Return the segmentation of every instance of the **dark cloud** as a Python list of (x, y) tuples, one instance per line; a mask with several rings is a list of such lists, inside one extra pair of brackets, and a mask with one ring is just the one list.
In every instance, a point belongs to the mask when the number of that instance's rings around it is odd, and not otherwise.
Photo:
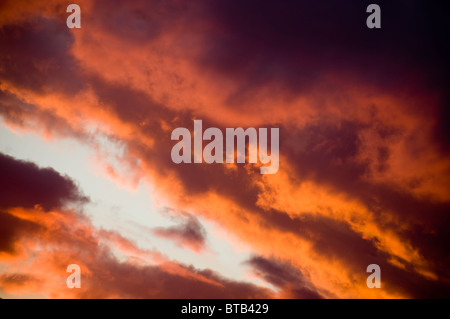
[(443, 64), (448, 65), (444, 48), (448, 49), (448, 44), (443, 40), (448, 34), (448, 21), (442, 13), (449, 6), (442, 1), (430, 6), (423, 1), (377, 1), (382, 10), (382, 28), (378, 30), (371, 30), (366, 27), (366, 9), (371, 1), (328, 1), (324, 2), (296, 1), (287, 1), (280, 3), (249, 0), (236, 3), (221, 1), (209, 3), (215, 24), (219, 25), (220, 33), (210, 37), (211, 50), (205, 52), (202, 62), (215, 69), (232, 77), (240, 78), (245, 74), (244, 80), (248, 83), (253, 83), (256, 88), (266, 81), (283, 81), (285, 85), (298, 92), (318, 81), (327, 70), (338, 70), (344, 73), (355, 72), (361, 75), (370, 74), (370, 77), (364, 76), (364, 81), (376, 81), (377, 85), (388, 86), (406, 80), (411, 72), (405, 72), (408, 68), (419, 69), (431, 75), (436, 76), (443, 73), (439, 66)]
[(34, 163), (17, 160), (5, 154), (0, 154), (0, 174), (2, 177), (0, 181), (0, 207), (4, 209), (12, 207), (22, 207), (31, 208), (38, 204), (45, 210), (51, 210), (56, 208), (60, 208), (67, 202), (83, 202), (87, 200), (79, 191), (73, 181), (67, 177), (63, 177), (57, 172), (51, 168), (39, 168)]
[(138, 44), (144, 41), (147, 43), (165, 35), (170, 30), (175, 29), (180, 27), (184, 28), (188, 25), (193, 26), (201, 17), (201, 13), (204, 5), (203, 0), (196, 4), (180, 1), (172, 1), (170, 2), (157, 0), (151, 2), (143, 0), (138, 0), (131, 4), (118, 0), (112, 0), (109, 4), (99, 1), (95, 1), (93, 11), (102, 13), (84, 21), (87, 25), (94, 23), (101, 23), (102, 26), (111, 31), (116, 35), (131, 44)]
[(310, 299), (318, 299), (323, 297), (313, 289), (307, 279), (305, 280), (304, 276), (300, 270), (285, 263), (279, 261), (267, 259), (259, 256), (256, 256), (245, 262), (250, 265), (258, 275), (268, 282), (281, 289), (287, 294), (282, 297), (287, 298)]
[(185, 216), (183, 221), (180, 225), (164, 228), (155, 228), (152, 232), (156, 235), (165, 238), (172, 239), (181, 246), (183, 246), (199, 251), (205, 247), (206, 232), (204, 228), (195, 216), (190, 215), (186, 217)]
[[(271, 292), (260, 287), (248, 283), (225, 279), (213, 271), (209, 270), (200, 271), (192, 267), (188, 267), (180, 264), (177, 265), (181, 270), (186, 271), (188, 275), (181, 273), (171, 273), (166, 270), (164, 265), (160, 266), (138, 266), (125, 263), (120, 263), (113, 259), (102, 258), (96, 266), (104, 271), (99, 272), (87, 282), (88, 289), (81, 291), (79, 297), (86, 298), (102, 298), (117, 295), (123, 298), (196, 298), (208, 299), (229, 298), (267, 298), (271, 297)], [(201, 276), (201, 279), (194, 276)], [(96, 286), (102, 289), (95, 289)]]
[(291, 131), (286, 132), (280, 144), (283, 148), (298, 170), (298, 175), (303, 177), (303, 179), (313, 179), (322, 184), (330, 184), (347, 187), (359, 180), (366, 171), (368, 163), (358, 162), (355, 160), (360, 151), (361, 142), (359, 138), (359, 134), (362, 129), (366, 128), (366, 124), (350, 121), (342, 121), (342, 122), (326, 124), (326, 123), (308, 126), (301, 130)]
[(5, 81), (19, 88), (39, 92), (55, 92), (71, 94), (77, 94), (84, 86), (80, 74), (79, 66), (74, 58), (69, 52), (74, 40), (73, 36), (62, 19), (47, 19), (37, 14), (25, 23), (20, 25), (7, 25), (0, 28), (0, 41), (2, 48), (0, 55), (0, 81)]
[(0, 212), (0, 252), (5, 252), (9, 254), (16, 254), (16, 248), (15, 243), (23, 236), (28, 235), (32, 235), (39, 231), (40, 227), (38, 224), (18, 218), (7, 213)]

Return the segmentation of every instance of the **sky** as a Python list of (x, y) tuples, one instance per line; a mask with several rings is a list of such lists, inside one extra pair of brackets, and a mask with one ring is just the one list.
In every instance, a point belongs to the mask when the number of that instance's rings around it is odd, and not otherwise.
[[(38, 1), (1, 0), (0, 5), (0, 298), (450, 298), (450, 185), (449, 4), (443, 1), (375, 1), (381, 7), (381, 29), (368, 29), (366, 8), (372, 1), (184, 1), (179, 0), (131, 1), (77, 0), (81, 10), (81, 28), (69, 29), (66, 24), (68, 2), (58, 0)], [(193, 131), (194, 120), (202, 120), (203, 128), (279, 128), (279, 170), (274, 174), (260, 174), (259, 163), (173, 163), (171, 131), (180, 127)], [(381, 268), (381, 288), (368, 288), (366, 267), (375, 263)], [(81, 288), (68, 289), (66, 282), (69, 264), (80, 265)]]

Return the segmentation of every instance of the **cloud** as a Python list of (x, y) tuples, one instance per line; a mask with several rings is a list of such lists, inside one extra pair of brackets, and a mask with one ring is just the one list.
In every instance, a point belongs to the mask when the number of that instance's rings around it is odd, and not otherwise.
[(8, 155), (0, 154), (0, 172), (2, 176), (0, 183), (0, 207), (3, 209), (19, 206), (29, 208), (40, 206), (45, 210), (51, 210), (57, 208), (62, 207), (65, 202), (80, 202), (87, 201), (87, 198), (80, 193), (75, 184), (71, 179), (62, 176), (51, 168), (39, 168), (33, 163), (16, 160)]
[(37, 233), (40, 228), (38, 224), (21, 219), (13, 216), (7, 213), (0, 212), (0, 222), (1, 220), (0, 228), (1, 232), (0, 241), (0, 253), (15, 254), (19, 248), (16, 245), (17, 239), (21, 237), (24, 234), (30, 234)]
[[(3, 167), (10, 169), (8, 177), (17, 180), (23, 179), (21, 173), (26, 173), (30, 182), (21, 184), (21, 188), (9, 188), (9, 197), (14, 198), (14, 203), (4, 197), (0, 197), (0, 205), (6, 210), (0, 214), (1, 225), (0, 250), (2, 257), (1, 266), (10, 266), (0, 274), (0, 290), (16, 295), (32, 293), (43, 297), (62, 298), (190, 298), (267, 298), (273, 294), (270, 290), (247, 283), (227, 279), (210, 270), (200, 270), (169, 259), (156, 251), (141, 250), (129, 240), (114, 232), (94, 228), (89, 219), (80, 212), (69, 209), (64, 204), (67, 200), (78, 201), (79, 197), (68, 196), (65, 192), (48, 192), (49, 201), (38, 206), (31, 205), (34, 192), (49, 184), (49, 180), (53, 179), (67, 184), (76, 189), (72, 181), (49, 169), (41, 169), (31, 163), (16, 160), (8, 156), (2, 155)], [(65, 286), (66, 268), (71, 263), (78, 263), (82, 271), (82, 289), (69, 289)], [(118, 250), (127, 256), (126, 261), (120, 261), (115, 255)], [(46, 178), (40, 178), (47, 173)]]
[[(96, 150), (96, 136), (101, 135), (125, 147), (125, 155), (117, 160), (135, 176), (152, 182), (159, 199), (193, 216), (182, 224), (154, 232), (197, 251), (204, 249), (205, 235), (197, 217), (215, 221), (253, 249), (258, 257), (249, 262), (264, 279), (284, 290), (288, 277), (298, 285), (286, 290), (286, 296), (357, 297), (448, 297), (448, 212), (450, 200), (450, 166), (447, 122), (448, 104), (448, 43), (448, 21), (443, 14), (449, 5), (426, 6), (418, 2), (382, 2), (383, 22), (382, 30), (365, 29), (365, 1), (314, 3), (304, 1), (274, 4), (246, 1), (236, 4), (226, 1), (187, 3), (160, 1), (115, 2), (83, 1), (83, 29), (68, 30), (56, 6), (43, 7), (35, 2), (27, 11), (9, 1), (1, 26), (0, 42), (5, 49), (0, 54), (0, 113), (7, 125), (55, 136), (72, 136)], [(193, 119), (202, 119), (205, 127), (280, 127), (280, 171), (273, 176), (263, 176), (251, 165), (176, 165), (170, 161), (170, 132), (177, 127), (192, 128)], [(42, 168), (36, 181), (48, 180), (50, 192), (42, 188), (28, 193), (22, 186), (39, 184), (25, 172), (35, 171), (34, 166), (1, 158), (12, 168), (4, 173), (19, 172), (2, 188), (3, 218), (14, 227), (4, 237), (4, 252), (13, 252), (17, 238), (24, 238), (21, 229), (30, 229), (30, 236), (53, 220), (44, 218), (36, 204), (46, 210), (60, 209), (64, 201), (81, 199), (71, 183)], [(101, 240), (112, 243), (142, 261), (153, 257), (105, 231), (84, 243), (104, 260), (91, 259), (90, 271), (100, 265), (111, 271), (105, 276), (123, 284), (118, 275), (131, 277), (137, 285), (140, 277), (175, 279), (157, 266), (136, 266), (120, 263), (98, 247)], [(231, 296), (240, 284), (184, 266), (169, 264), (183, 273), (184, 284), (197, 286), (199, 295)], [(157, 290), (109, 288), (119, 296), (169, 296), (162, 281), (156, 281)], [(383, 290), (367, 289), (365, 267), (372, 262), (382, 265)], [(13, 210), (17, 205), (42, 217), (38, 222), (24, 211)], [(255, 296), (254, 286), (246, 286), (246, 295)], [(109, 163), (100, 163), (107, 171)], [(60, 238), (71, 237), (62, 232)]]
[(201, 224), (196, 217), (189, 215), (183, 218), (186, 220), (179, 225), (165, 228), (161, 227), (153, 229), (152, 232), (156, 235), (165, 238), (171, 239), (177, 243), (178, 245), (186, 247), (198, 253), (204, 249), (205, 249), (206, 232), (204, 228)]
[(303, 275), (300, 270), (287, 264), (261, 257), (253, 257), (246, 263), (253, 267), (254, 271), (265, 280), (282, 289), (282, 298), (309, 299), (316, 299), (321, 298), (320, 294), (307, 287), (308, 281), (304, 279)]

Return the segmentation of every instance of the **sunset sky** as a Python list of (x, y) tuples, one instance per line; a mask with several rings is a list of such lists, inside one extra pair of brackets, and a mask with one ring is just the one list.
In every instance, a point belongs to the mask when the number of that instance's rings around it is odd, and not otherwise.
[[(69, 29), (66, 24), (68, 1), (55, 0), (0, 0), (0, 298), (450, 298), (450, 36), (449, 2), (441, 1), (313, 1), (143, 0), (129, 1), (76, 0), (81, 9), (81, 29)], [(279, 171), (274, 174), (260, 174), (258, 163), (173, 164), (171, 132), (180, 126), (192, 131), (194, 120), (203, 120), (203, 128), (279, 128)], [(376, 2), (381, 8), (381, 29), (366, 28), (366, 6)], [(78, 264), (81, 269), (81, 288), (68, 289), (66, 282), (68, 264)], [(368, 289), (366, 267), (377, 263), (381, 269), (381, 289)]]

